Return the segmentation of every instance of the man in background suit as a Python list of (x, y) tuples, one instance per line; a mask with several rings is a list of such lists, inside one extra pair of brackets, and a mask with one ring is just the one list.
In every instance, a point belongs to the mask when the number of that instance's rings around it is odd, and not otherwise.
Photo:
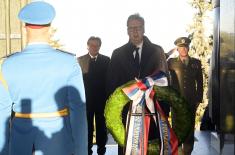
[[(193, 58), (188, 55), (189, 47), (189, 45), (191, 41), (189, 38), (185, 37), (180, 37), (173, 43), (177, 46), (177, 50), (179, 53), (179, 57), (175, 58), (172, 58), (168, 60), (168, 65), (170, 73), (171, 78), (171, 83), (172, 87), (179, 91), (181, 95), (185, 97), (186, 100), (190, 105), (193, 115), (193, 125), (190, 133), (186, 140), (183, 144), (183, 147), (184, 155), (190, 155), (193, 149), (194, 141), (194, 131), (195, 119), (195, 115), (198, 105), (202, 102), (203, 94), (203, 79), (202, 74), (201, 61), (197, 59)], [(174, 120), (174, 115), (173, 117), (173, 122)]]
[[(113, 51), (107, 75), (107, 89), (109, 95), (113, 93), (116, 88), (124, 84), (129, 81), (133, 80), (136, 78), (140, 79), (150, 75), (156, 71), (162, 71), (167, 73), (167, 65), (165, 55), (163, 50), (161, 46), (151, 43), (149, 39), (144, 35), (145, 29), (145, 23), (143, 18), (138, 14), (130, 15), (127, 21), (127, 29), (129, 40), (126, 44), (118, 48)], [(122, 118), (124, 125), (126, 122), (126, 117), (128, 109), (129, 103), (123, 110)], [(123, 150), (119, 145), (118, 154), (123, 155)], [(151, 126), (150, 131), (151, 133)]]
[(96, 135), (96, 143), (98, 147), (96, 152), (100, 155), (104, 155), (106, 150), (107, 133), (106, 128), (104, 116), (104, 109), (106, 101), (106, 93), (105, 88), (106, 74), (107, 68), (109, 64), (110, 58), (101, 54), (99, 54), (99, 50), (101, 46), (101, 39), (98, 37), (93, 37), (93, 36), (88, 39), (87, 44), (88, 49), (89, 53), (78, 58), (78, 60), (82, 69), (84, 81), (86, 95), (87, 103), (87, 108), (88, 130), (88, 154), (91, 155), (92, 153), (94, 124), (93, 120), (95, 115)]

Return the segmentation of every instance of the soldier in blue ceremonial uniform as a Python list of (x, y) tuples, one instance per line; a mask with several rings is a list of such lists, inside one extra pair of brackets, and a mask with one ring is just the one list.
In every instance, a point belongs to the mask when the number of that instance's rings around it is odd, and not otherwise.
[[(23, 51), (14, 54), (5, 59), (2, 65), (1, 73), (3, 78), (0, 83), (0, 111), (1, 115), (0, 120), (0, 155), (8, 154), (13, 155), (42, 155), (87, 155), (87, 125), (86, 110), (84, 86), (81, 69), (74, 55), (54, 49), (48, 44), (50, 36), (49, 31), (51, 23), (55, 16), (55, 9), (48, 3), (41, 1), (36, 1), (27, 5), (21, 9), (18, 16), (21, 21), (24, 22), (27, 34), (27, 45)], [(11, 117), (11, 129), (9, 126), (9, 121)]]

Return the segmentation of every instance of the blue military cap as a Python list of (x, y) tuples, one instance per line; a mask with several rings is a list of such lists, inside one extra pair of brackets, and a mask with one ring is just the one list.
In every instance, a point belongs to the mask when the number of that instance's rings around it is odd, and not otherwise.
[(36, 1), (28, 4), (21, 9), (18, 15), (18, 17), (22, 22), (30, 24), (41, 25), (45, 25), (51, 23), (55, 16), (55, 10), (53, 6), (46, 2), (42, 1)]

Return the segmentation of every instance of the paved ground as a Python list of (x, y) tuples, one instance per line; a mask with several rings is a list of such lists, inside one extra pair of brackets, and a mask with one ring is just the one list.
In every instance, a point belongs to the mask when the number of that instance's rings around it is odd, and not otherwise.
[[(219, 155), (219, 154), (211, 145), (211, 144), (213, 140), (211, 137), (211, 133), (210, 132), (202, 131), (196, 131), (195, 134), (195, 142), (194, 149), (192, 153), (192, 155)], [(117, 155), (118, 153), (118, 149), (117, 145), (113, 139), (111, 135), (109, 135), (109, 139), (107, 144), (107, 148), (106, 155)], [(220, 153), (223, 155), (233, 155), (234, 153), (234, 144), (226, 144), (225, 147), (229, 147), (231, 149), (227, 149), (230, 150), (225, 153)], [(93, 147), (93, 155), (97, 155), (96, 150), (97, 146), (95, 144)]]
[(196, 131), (195, 134), (195, 138), (194, 149), (192, 153), (192, 155), (219, 155), (218, 151), (217, 153), (216, 150), (210, 145), (211, 143), (211, 136), (210, 132), (202, 131)]

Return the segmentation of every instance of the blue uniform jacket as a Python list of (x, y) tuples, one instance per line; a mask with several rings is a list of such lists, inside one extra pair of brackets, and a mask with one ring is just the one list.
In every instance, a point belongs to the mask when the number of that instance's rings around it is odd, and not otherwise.
[[(81, 69), (74, 55), (56, 50), (51, 47), (47, 44), (30, 44), (21, 52), (12, 55), (5, 60), (2, 65), (2, 73), (8, 85), (8, 91), (7, 93), (0, 84), (0, 111), (1, 115), (0, 120), (0, 152), (5, 142), (4, 143), (4, 138), (7, 132), (8, 128), (6, 123), (11, 114), (11, 110), (22, 113), (41, 113), (54, 112), (68, 107), (70, 115), (66, 119), (62, 117), (56, 118), (44, 119), (39, 118), (30, 119), (31, 123), (31, 128), (35, 129), (32, 135), (38, 134), (45, 138), (40, 140), (34, 137), (32, 138), (26, 136), (24, 140), (31, 140), (35, 148), (37, 143), (43, 143), (44, 139), (53, 139), (53, 136), (64, 135), (64, 144), (71, 146), (71, 148), (76, 155), (87, 155), (87, 127), (86, 110), (84, 86)], [(17, 134), (27, 130), (27, 124), (22, 128), (24, 121), (17, 125), (17, 120), (14, 125), (14, 119), (13, 117), (12, 134), (10, 137), (10, 145), (21, 143), (14, 134), (14, 130)], [(17, 151), (18, 148), (13, 147), (13, 151)], [(43, 148), (41, 144), (36, 149)], [(55, 148), (53, 154), (57, 154)], [(40, 134), (35, 132), (35, 131), (40, 132)], [(66, 151), (71, 151), (67, 149)]]

